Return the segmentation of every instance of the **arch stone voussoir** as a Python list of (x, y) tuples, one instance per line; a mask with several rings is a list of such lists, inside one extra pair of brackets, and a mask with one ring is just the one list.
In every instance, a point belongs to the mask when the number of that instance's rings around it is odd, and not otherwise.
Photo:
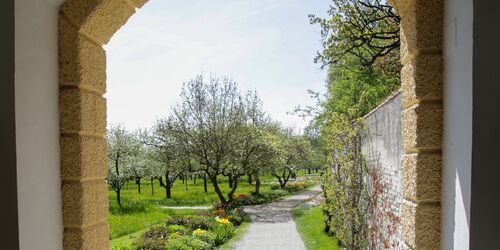
[(115, 32), (134, 14), (136, 9), (144, 5), (148, 0), (66, 0), (60, 8), (59, 21), (59, 89), (61, 168), (64, 237), (63, 242), (64, 249), (108, 249), (108, 241), (109, 237), (107, 220), (108, 206), (108, 189), (105, 180), (107, 172), (107, 148), (105, 139), (106, 127), (106, 99), (102, 96), (106, 91), (106, 54), (102, 46), (107, 43)]
[(75, 25), (79, 32), (86, 34), (98, 43), (102, 45), (107, 43), (112, 36), (135, 12), (136, 5), (135, 1), (139, 6), (142, 1), (118, 0), (67, 0), (61, 7), (61, 12)]

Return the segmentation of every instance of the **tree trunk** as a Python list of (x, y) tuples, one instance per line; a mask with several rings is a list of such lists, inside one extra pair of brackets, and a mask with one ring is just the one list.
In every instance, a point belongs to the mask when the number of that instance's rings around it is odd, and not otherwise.
[(188, 191), (188, 182), (186, 178), (185, 185), (185, 190)]
[(281, 190), (282, 189), (284, 188), (286, 183), (285, 182), (280, 176), (275, 173), (272, 174), (278, 179), (280, 186)]
[(248, 184), (251, 185), (252, 185), (252, 174), (248, 174)]
[(308, 174), (311, 174), (311, 168), (308, 168)]
[(229, 188), (232, 188), (233, 186), (233, 178), (231, 174), (230, 176), (229, 174), (228, 179)]
[(121, 189), (117, 189), (116, 191), (117, 197), (117, 202), (120, 207), (122, 207), (121, 200)]
[(166, 188), (166, 198), (169, 199), (171, 198), (171, 187), (172, 187), (171, 185), (167, 183)]
[(214, 190), (216, 193), (221, 202), (221, 203), (225, 203), (227, 202), (224, 196), (221, 191), (219, 185), (218, 187), (217, 178), (215, 177), (211, 177), (210, 179), (214, 187)]
[(151, 188), (152, 196), (154, 196), (154, 178), (151, 178)]
[(136, 183), (138, 187), (138, 194), (141, 194), (141, 178), (136, 178)]
[(204, 188), (204, 192), (207, 193), (208, 191), (207, 184), (207, 180), (206, 176), (204, 176), (203, 181)]
[(196, 185), (197, 175), (194, 175), (193, 185)]
[(234, 200), (234, 194), (238, 186), (238, 181), (239, 177), (234, 177), (233, 179), (232, 188), (230, 192), (228, 194), (229, 202), (230, 202)]
[(260, 193), (260, 189), (261, 183), (259, 175), (255, 175), (255, 192), (253, 193), (258, 194)]

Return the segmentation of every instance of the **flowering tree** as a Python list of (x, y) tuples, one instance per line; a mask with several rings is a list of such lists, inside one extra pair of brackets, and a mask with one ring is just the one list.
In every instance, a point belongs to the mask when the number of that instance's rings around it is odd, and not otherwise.
[(124, 185), (133, 175), (133, 165), (135, 157), (137, 156), (140, 148), (140, 143), (132, 134), (126, 131), (123, 127), (118, 125), (119, 126), (112, 126), (107, 133), (108, 153), (108, 174), (107, 181), (108, 183), (116, 193), (117, 197), (117, 202), (121, 208), (121, 191)]
[(287, 182), (293, 177), (298, 169), (307, 167), (311, 163), (312, 148), (310, 141), (303, 136), (294, 134), (292, 128), (285, 128), (280, 131), (277, 146), (280, 153), (279, 162), (275, 165), (271, 172), (273, 176), (277, 178), (281, 188), (285, 187)]
[[(212, 182), (214, 189), (222, 203), (227, 201), (218, 184), (217, 177), (221, 175), (231, 173), (230, 169), (232, 166), (230, 159), (237, 145), (239, 132), (244, 121), (244, 116), (243, 101), (237, 89), (236, 83), (227, 77), (222, 78), (211, 76), (207, 83), (201, 74), (193, 79), (185, 83), (181, 95), (182, 101), (173, 108), (170, 125), (173, 137), (179, 144), (180, 149), (192, 159), (196, 162), (196, 166), (207, 175), (208, 179)], [(231, 195), (227, 198), (232, 199)]]
[(145, 137), (145, 142), (149, 147), (150, 170), (153, 177), (159, 181), (161, 187), (165, 188), (166, 198), (169, 199), (172, 195), (171, 190), (174, 183), (177, 178), (186, 171), (189, 171), (190, 167), (190, 159), (188, 154), (182, 151), (177, 139), (172, 134), (171, 125), (171, 121), (163, 119), (159, 119), (154, 125), (151, 131)]

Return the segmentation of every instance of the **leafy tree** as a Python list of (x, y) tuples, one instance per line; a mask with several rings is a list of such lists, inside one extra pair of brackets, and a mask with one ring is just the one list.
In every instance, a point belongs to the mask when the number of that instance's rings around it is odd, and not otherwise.
[(277, 178), (281, 188), (284, 188), (289, 180), (293, 177), (298, 169), (307, 167), (310, 164), (312, 149), (310, 142), (303, 136), (294, 134), (292, 129), (286, 128), (281, 131), (278, 145), (281, 149), (281, 156), (279, 159), (282, 161), (275, 165), (271, 172), (273, 176)]
[(141, 179), (151, 176), (151, 169), (150, 164), (151, 162), (149, 158), (148, 149), (141, 141), (141, 133), (137, 133), (133, 135), (137, 141), (138, 139), (137, 146), (137, 152), (133, 157), (133, 161), (131, 161), (131, 176), (135, 181), (137, 188), (138, 193), (141, 194)]
[(269, 146), (266, 135), (268, 129), (272, 126), (272, 122), (267, 114), (263, 111), (262, 102), (255, 91), (251, 91), (246, 94), (244, 101), (244, 112), (245, 122), (241, 126), (238, 132), (236, 148), (233, 152), (234, 154), (231, 158), (233, 164), (229, 169), (233, 182), (231, 193), (229, 195), (233, 194), (237, 187), (237, 180), (246, 173), (249, 177), (254, 176), (256, 182), (255, 193), (260, 193), (260, 176), (261, 172), (267, 165), (271, 164), (272, 159), (276, 156), (273, 151)]
[[(232, 174), (231, 167), (234, 167), (230, 158), (234, 153), (234, 149), (237, 147), (239, 131), (244, 121), (244, 114), (243, 101), (237, 89), (236, 83), (232, 80), (226, 77), (219, 78), (211, 75), (207, 82), (201, 74), (193, 79), (185, 83), (181, 94), (182, 102), (173, 107), (172, 118), (172, 130), (174, 138), (179, 142), (181, 150), (189, 155), (196, 163), (200, 170), (204, 172), (212, 183), (215, 191), (222, 203), (227, 201), (220, 188), (217, 178), (218, 176)], [(227, 199), (232, 200), (232, 196), (229, 194)]]
[(176, 138), (173, 135), (172, 130), (171, 121), (163, 119), (159, 119), (154, 125), (152, 131), (147, 135), (146, 144), (150, 146), (151, 167), (153, 175), (159, 182), (161, 187), (165, 189), (166, 198), (170, 199), (172, 196), (171, 190), (176, 179), (182, 175), (185, 171), (189, 169), (189, 155), (188, 155), (181, 151), (180, 145)]
[(120, 207), (122, 206), (121, 199), (121, 191), (123, 187), (133, 174), (132, 167), (131, 167), (134, 159), (137, 155), (140, 144), (133, 135), (126, 131), (123, 127), (118, 125), (119, 126), (112, 126), (107, 133), (108, 153), (108, 174), (107, 181), (108, 183), (116, 193), (117, 201)]
[(374, 108), (393, 92), (398, 89), (400, 85), (399, 80), (395, 81), (387, 78), (382, 74), (376, 71), (356, 63), (350, 55), (345, 58), (352, 61), (345, 63), (350, 67), (337, 67), (333, 66), (329, 68), (327, 82), (327, 99), (323, 105), (325, 114), (335, 112), (347, 114), (349, 109), (356, 112), (352, 115), (361, 116), (366, 114)]
[[(398, 66), (400, 41), (399, 28), (400, 18), (393, 7), (387, 4), (385, 0), (332, 0), (328, 14), (329, 18), (321, 18), (314, 15), (309, 16), (311, 24), (320, 24), (323, 50), (316, 55), (315, 62), (320, 62), (324, 66), (341, 63), (343, 58), (347, 55), (355, 56), (363, 66), (371, 66), (377, 62), (383, 65), (387, 68), (390, 65), (392, 72), (397, 71)], [(379, 60), (382, 58), (389, 58), (392, 60)]]

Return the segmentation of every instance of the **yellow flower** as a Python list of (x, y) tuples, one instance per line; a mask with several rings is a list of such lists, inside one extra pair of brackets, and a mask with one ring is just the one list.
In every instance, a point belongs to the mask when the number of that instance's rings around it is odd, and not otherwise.
[(201, 235), (206, 233), (207, 231), (199, 228), (193, 231), (193, 235)]
[(228, 220), (229, 219), (223, 218), (216, 217), (216, 219), (215, 217), (216, 221), (222, 224), (228, 224), (232, 223)]

